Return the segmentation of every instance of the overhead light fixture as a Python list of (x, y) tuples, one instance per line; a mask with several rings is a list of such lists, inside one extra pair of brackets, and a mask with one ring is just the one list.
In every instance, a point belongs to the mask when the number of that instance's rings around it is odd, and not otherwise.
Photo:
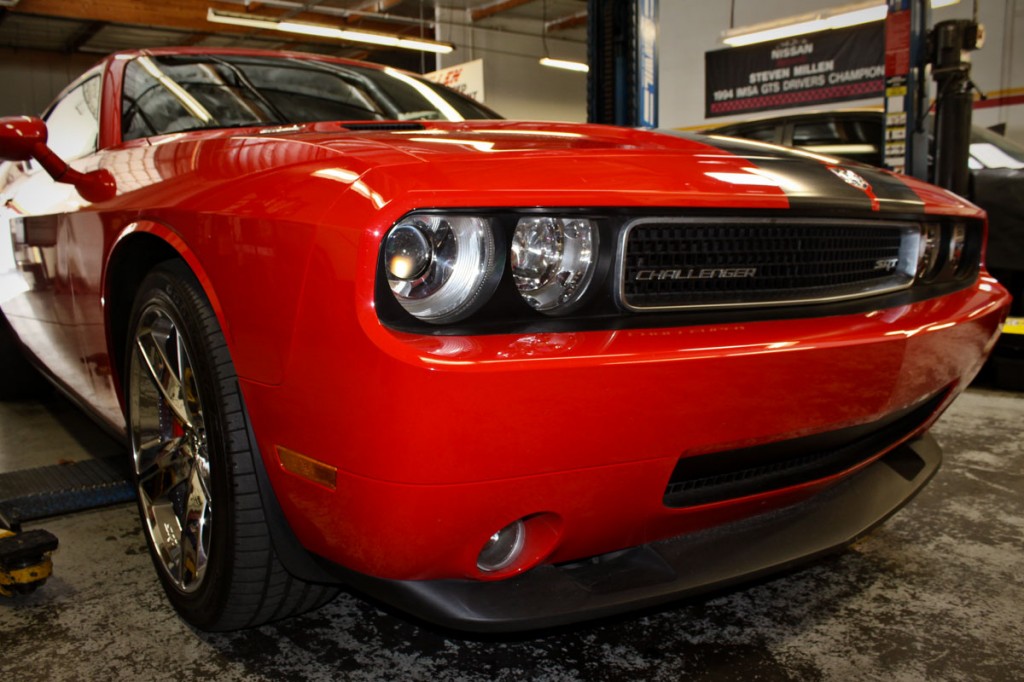
[[(722, 35), (722, 42), (730, 46), (735, 47), (776, 40), (828, 30), (848, 27), (883, 20), (887, 14), (887, 5), (876, 0), (868, 1), (842, 7), (800, 15), (783, 19), (725, 31)], [(957, 4), (960, 0), (931, 0), (931, 7), (940, 7)]]
[(539, 59), (539, 63), (543, 66), (584, 73), (589, 72), (589, 67), (586, 63), (570, 60), (550, 58), (547, 39), (547, 0), (544, 0), (542, 8), (542, 22), (543, 26), (541, 36), (545, 56)]
[(271, 30), (383, 46), (445, 54), (454, 51), (454, 44), (422, 38), (406, 37), (401, 35), (349, 29), (320, 24), (301, 22), (229, 12), (208, 8), (207, 20), (211, 22), (267, 30)]
[(539, 59), (539, 63), (544, 66), (586, 73), (589, 71), (589, 66), (585, 63), (567, 60), (549, 58), (549, 56)]

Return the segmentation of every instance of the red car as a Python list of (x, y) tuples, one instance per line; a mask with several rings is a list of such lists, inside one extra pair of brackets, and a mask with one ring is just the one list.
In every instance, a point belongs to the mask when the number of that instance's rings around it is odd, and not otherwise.
[(764, 144), (589, 125), (506, 122), (472, 101), (403, 72), (307, 54), (167, 49), (113, 54), (66, 89), (44, 117), (0, 121), (3, 214), (12, 238), (0, 240), (0, 308), (20, 344), (53, 381), (131, 444), (142, 522), (158, 573), (171, 602), (190, 623), (205, 629), (243, 628), (323, 604), (343, 581), (428, 620), (473, 630), (510, 630), (559, 624), (649, 605), (775, 570), (843, 546), (894, 512), (934, 475), (942, 455), (926, 430), (973, 377), (996, 340), (1010, 297), (983, 269), (985, 215), (946, 191), (876, 169)]

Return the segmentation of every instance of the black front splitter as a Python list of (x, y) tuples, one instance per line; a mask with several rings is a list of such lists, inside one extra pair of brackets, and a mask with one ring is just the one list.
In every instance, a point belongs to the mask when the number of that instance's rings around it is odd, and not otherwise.
[(930, 435), (898, 447), (853, 476), (814, 497), (782, 509), (702, 531), (570, 564), (541, 566), (521, 576), (496, 583), (465, 580), (415, 581), (390, 581), (344, 571), (343, 578), (359, 590), (429, 622), (456, 629), (480, 632), (509, 632), (552, 627), (648, 607), (777, 572), (839, 550), (871, 530), (903, 506), (928, 482), (941, 465), (942, 451)]

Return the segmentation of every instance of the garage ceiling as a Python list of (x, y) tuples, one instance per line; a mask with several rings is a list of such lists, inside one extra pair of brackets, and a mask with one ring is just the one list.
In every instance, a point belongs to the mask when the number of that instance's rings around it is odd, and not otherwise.
[(128, 0), (0, 0), (0, 47), (76, 53), (104, 54), (123, 49), (179, 45), (222, 47), (226, 46), (311, 51), (370, 60), (413, 68), (422, 61), (419, 53), (309, 37), (287, 37), (278, 32), (208, 23), (206, 17), (209, 8), (266, 17), (281, 17), (314, 23), (417, 36), (434, 37), (435, 9), (454, 10), (441, 16), (443, 22), (482, 30), (533, 35), (582, 43), (586, 38), (586, 0), (163, 0), (159, 2)]

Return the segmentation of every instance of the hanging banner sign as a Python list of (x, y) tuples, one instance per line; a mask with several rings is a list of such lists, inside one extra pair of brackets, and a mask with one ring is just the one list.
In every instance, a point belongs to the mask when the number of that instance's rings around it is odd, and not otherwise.
[(424, 74), (424, 78), (451, 88), (481, 103), (485, 102), (483, 58)]
[(885, 44), (884, 21), (849, 28), (833, 30), (749, 46), (712, 51), (705, 54), (705, 118), (882, 96), (885, 88)]

